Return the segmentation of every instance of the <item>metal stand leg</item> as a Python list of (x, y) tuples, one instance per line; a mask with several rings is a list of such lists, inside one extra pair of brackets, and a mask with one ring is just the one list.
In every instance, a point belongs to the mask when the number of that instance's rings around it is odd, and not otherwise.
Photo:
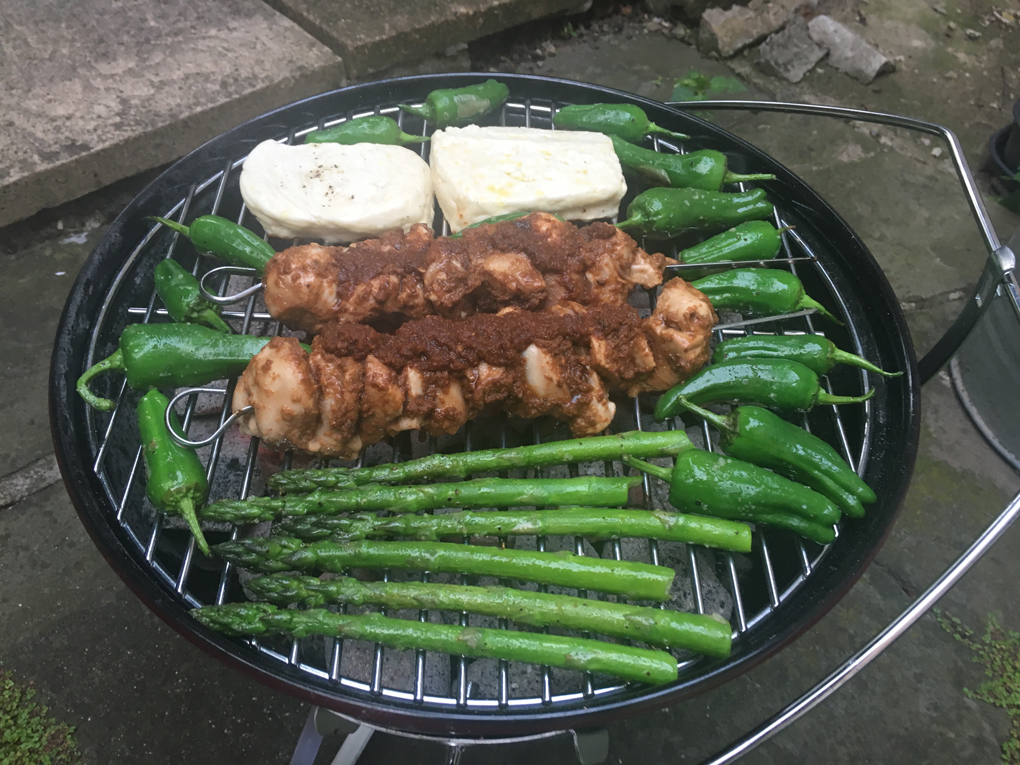
[(367, 745), (375, 729), (362, 725), (357, 728), (353, 733), (348, 734), (336, 756), (334, 758), (331, 765), (354, 765), (357, 761)]
[(290, 765), (312, 765), (319, 751), (323, 738), (316, 728), (316, 708), (312, 707), (290, 761)]
[(863, 669), (908, 629), (960, 580), (967, 571), (981, 558), (1020, 515), (1020, 495), (1018, 493), (998, 517), (959, 559), (951, 565), (931, 587), (873, 640), (817, 685), (783, 710), (708, 760), (702, 765), (724, 765), (735, 761), (811, 710)]
[(609, 748), (609, 739), (608, 730), (601, 728), (578, 731), (571, 730), (575, 751), (580, 765), (599, 765), (607, 759)]
[[(327, 709), (316, 707), (311, 710), (292, 758), (290, 765), (313, 765), (319, 752), (324, 738), (346, 734), (346, 738), (330, 765), (355, 765), (376, 729), (353, 721)], [(600, 765), (608, 758), (609, 744), (608, 732), (602, 728), (582, 730), (552, 731), (536, 735), (510, 739), (452, 739), (395, 731), (386, 731), (404, 737), (442, 743), (447, 746), (446, 765), (459, 765), (465, 749), (469, 746), (504, 745), (548, 738), (566, 733), (571, 735), (579, 765)]]

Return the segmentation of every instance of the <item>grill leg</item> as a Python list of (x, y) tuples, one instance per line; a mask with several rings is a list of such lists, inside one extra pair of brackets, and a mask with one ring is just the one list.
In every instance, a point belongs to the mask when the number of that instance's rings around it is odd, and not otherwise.
[(315, 710), (314, 706), (310, 711), (290, 761), (290, 765), (312, 765), (319, 751), (323, 737), (316, 729), (315, 720)]
[(575, 751), (580, 765), (599, 765), (607, 759), (609, 748), (609, 739), (608, 732), (604, 727), (579, 731), (571, 730)]
[(364, 750), (375, 729), (362, 725), (347, 736), (337, 754), (332, 761), (331, 765), (355, 765), (360, 756)]

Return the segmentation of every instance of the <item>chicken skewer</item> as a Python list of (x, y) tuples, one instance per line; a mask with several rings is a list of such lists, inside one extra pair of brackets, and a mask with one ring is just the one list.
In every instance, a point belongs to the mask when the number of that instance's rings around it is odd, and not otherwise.
[(643, 391), (663, 391), (694, 373), (709, 360), (709, 335), (718, 318), (706, 297), (679, 278), (666, 283), (653, 314), (644, 320), (630, 305), (583, 306), (569, 302), (544, 311), (506, 310), (499, 314), (479, 314), (458, 322), (434, 316), (406, 323), (391, 336), (366, 326), (343, 321), (328, 325), (307, 353), (294, 338), (276, 337), (254, 357), (236, 385), (232, 404), (244, 433), (262, 438), (269, 447), (353, 459), (366, 446), (405, 430), (423, 429), (434, 435), (456, 432), (465, 422), (493, 405), (526, 419), (548, 414), (569, 424), (575, 436), (593, 435), (607, 428), (616, 412), (607, 392), (615, 389), (632, 396)]
[(317, 333), (332, 321), (364, 322), (391, 328), (406, 320), (435, 315), (457, 320), (479, 313), (495, 313), (509, 306), (533, 311), (572, 301), (581, 305), (624, 304), (635, 284), (651, 288), (662, 283), (664, 267), (673, 261), (660, 254), (645, 253), (629, 235), (609, 224), (597, 222), (581, 229), (548, 213), (533, 213), (525, 217), (464, 230), (461, 236), (434, 238), (427, 226), (416, 224), (406, 233), (399, 229), (346, 248), (309, 244), (292, 247), (272, 257), (263, 274), (265, 304), (270, 314), (292, 329)]

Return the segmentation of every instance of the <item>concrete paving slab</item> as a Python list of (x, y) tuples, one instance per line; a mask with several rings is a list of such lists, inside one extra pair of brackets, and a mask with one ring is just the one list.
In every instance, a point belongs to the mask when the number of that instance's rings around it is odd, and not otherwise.
[(325, 46), (258, 0), (187, 0), (175, 4), (136, 0), (85, 0), (75, 3), (21, 0), (0, 5), (0, 225), (4, 225), (134, 174), (175, 159), (237, 123), (291, 101), (343, 85), (344, 64)]
[(0, 662), (20, 683), (34, 682), (39, 698), (59, 720), (75, 727), (84, 762), (93, 765), (120, 763), (150, 763), (157, 765), (181, 763), (287, 763), (307, 714), (307, 707), (296, 700), (273, 691), (213, 660), (164, 624), (126, 589), (94, 546), (78, 520), (61, 483), (0, 513)]
[(275, 8), (295, 21), (343, 58), (349, 76), (359, 77), (435, 53), (455, 44), (465, 43), (533, 20), (585, 7), (583, 0), (461, 0), (453, 4), (442, 0), (423, 0), (413, 3), (396, 0), (266, 0)]
[[(60, 487), (52, 487), (0, 512), (0, 661), (25, 681), (32, 680), (59, 719), (77, 725), (87, 763), (285, 761), (304, 720), (301, 704), (263, 689), (207, 659), (157, 621), (116, 579), (87, 539)], [(923, 389), (921, 457), (899, 522), (878, 559), (848, 596), (812, 630), (769, 662), (726, 686), (675, 707), (610, 725), (610, 764), (698, 762), (811, 686), (894, 617), (983, 529), (1020, 484), (967, 420), (943, 376)], [(760, 114), (716, 119), (781, 158), (819, 190), (870, 243), (905, 304), (915, 343), (924, 349), (939, 336), (962, 305), (962, 292), (975, 278), (984, 258), (953, 178), (921, 140), (829, 121), (811, 123)], [(962, 695), (985, 679), (969, 653), (926, 616), (872, 666), (803, 719), (742, 760), (747, 763), (999, 763), (999, 746), (1010, 726), (1006, 713)], [(674, 78), (695, 68), (710, 75), (733, 73), (665, 34), (648, 32), (642, 23), (629, 22), (595, 37), (556, 42), (557, 53), (521, 69), (594, 82), (667, 98)], [(912, 63), (882, 80), (880, 94), (835, 72), (812, 70), (797, 87), (750, 76), (748, 95), (830, 100), (940, 119), (957, 130), (977, 168), (982, 144), (1001, 117), (998, 109), (946, 102), (944, 87), (931, 81), (944, 54), (933, 47), (919, 64)], [(943, 608), (979, 630), (987, 613), (998, 613), (1005, 627), (1018, 629), (1014, 585), (1020, 575), (1020, 536), (1014, 528), (943, 602)], [(47, 257), (74, 258), (59, 240), (84, 232), (84, 217), (64, 231), (47, 229), (0, 261), (6, 280), (29, 286), (46, 284)], [(24, 367), (0, 376), (13, 412), (42, 400), (47, 356), (42, 333), (26, 347), (9, 344), (5, 358), (21, 354)], [(573, 762), (568, 738), (546, 742), (466, 750), (464, 764)], [(379, 734), (370, 741), (363, 762), (445, 762), (444, 747)], [(0, 463), (13, 470), (42, 455), (23, 453), (24, 442), (46, 447), (45, 423), (24, 418), (18, 430), (0, 431)], [(27, 287), (0, 295), (0, 321), (36, 312), (40, 294)], [(980, 75), (993, 67), (991, 60), (969, 64), (976, 95), (1000, 86)], [(1004, 236), (1020, 219), (992, 204), (991, 213)], [(42, 293), (47, 304), (61, 302), (59, 284)], [(883, 29), (893, 22), (875, 13), (868, 29)], [(894, 13), (923, 13), (905, 0)], [(749, 56), (730, 64), (754, 71)], [(26, 317), (13, 334), (31, 331)], [(1005, 54), (993, 66), (1016, 63)], [(11, 240), (0, 230), (0, 249)], [(897, 23), (918, 25), (905, 15)]]

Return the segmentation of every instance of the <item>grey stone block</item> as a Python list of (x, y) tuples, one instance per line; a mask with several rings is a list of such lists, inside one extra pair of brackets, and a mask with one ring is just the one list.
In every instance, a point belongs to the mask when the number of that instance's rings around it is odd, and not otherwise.
[(55, 0), (25, 1), (0, 4), (0, 29), (4, 29), (0, 58), (4, 87), (0, 92), (0, 227), (142, 171), (168, 163), (237, 123), (289, 102), (343, 85), (344, 65), (330, 50), (258, 0), (184, 0), (172, 4), (139, 0), (82, 0), (73, 4)]
[(441, 51), (454, 44), (467, 42), (530, 21), (558, 13), (577, 10), (584, 6), (583, 0), (461, 0), (454, 4), (441, 0), (421, 0), (412, 3), (398, 0), (267, 0), (272, 6), (295, 21), (343, 57), (349, 76), (360, 77)]
[(895, 65), (879, 51), (850, 29), (826, 15), (820, 15), (810, 21), (808, 27), (811, 38), (829, 51), (828, 63), (842, 72), (865, 84), (872, 82), (878, 75), (896, 70)]
[(821, 60), (827, 53), (826, 49), (816, 45), (809, 35), (807, 23), (803, 18), (796, 17), (781, 31), (771, 35), (759, 49), (759, 57), (756, 63), (759, 69), (769, 75), (784, 78), (791, 82), (799, 82), (811, 68)]
[(703, 52), (716, 53), (723, 57), (731, 57), (745, 48), (755, 44), (785, 26), (794, 10), (801, 5), (814, 5), (818, 0), (774, 0), (770, 3), (763, 0), (752, 0), (747, 6), (736, 5), (728, 10), (710, 7), (702, 15), (699, 33), (698, 46)]

